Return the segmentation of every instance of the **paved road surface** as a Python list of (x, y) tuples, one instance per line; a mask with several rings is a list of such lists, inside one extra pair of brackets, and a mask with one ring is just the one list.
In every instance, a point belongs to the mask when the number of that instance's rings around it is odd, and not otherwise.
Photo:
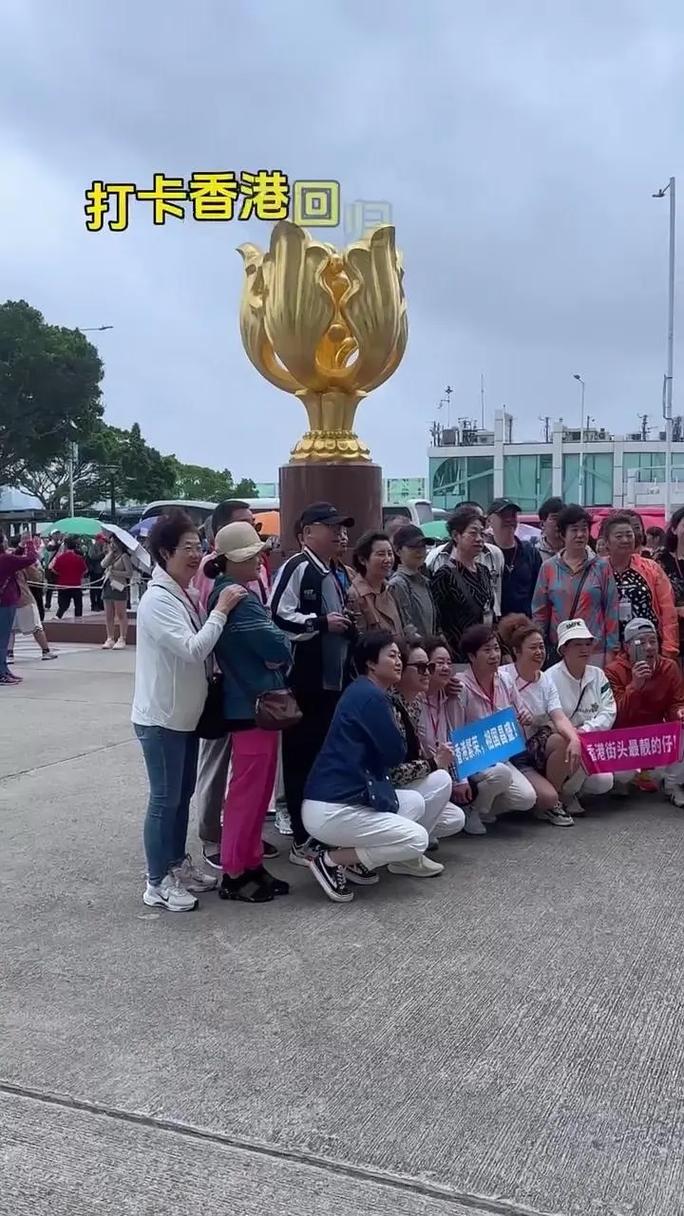
[(31, 641), (21, 641), (16, 670), (27, 678), (21, 688), (0, 690), (0, 821), (2, 828), (3, 913), (0, 930), (3, 988), (0, 1006), (0, 1211), (19, 1216), (130, 1216), (196, 1213), (405, 1216), (480, 1216), (491, 1213), (561, 1213), (565, 1216), (667, 1216), (684, 1211), (683, 863), (684, 815), (651, 795), (630, 806), (607, 804), (570, 831), (526, 821), (506, 823), (487, 837), (444, 844), (445, 875), (426, 882), (387, 876), (345, 908), (329, 904), (306, 872), (277, 862), (293, 885), (293, 895), (263, 908), (226, 904), (209, 895), (198, 914), (175, 917), (143, 909), (140, 828), (145, 786), (139, 751), (128, 722), (133, 654), (77, 647), (42, 665)]

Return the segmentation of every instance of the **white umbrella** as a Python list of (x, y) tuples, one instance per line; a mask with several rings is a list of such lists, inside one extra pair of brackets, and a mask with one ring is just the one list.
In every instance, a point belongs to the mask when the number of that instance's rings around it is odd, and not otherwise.
[(517, 537), (522, 540), (529, 540), (534, 541), (538, 540), (541, 535), (540, 529), (525, 523), (520, 523), (516, 530)]
[(151, 559), (149, 554), (129, 532), (115, 524), (102, 523), (102, 530), (113, 534), (125, 547), (128, 551), (134, 564), (141, 570), (148, 571), (151, 569)]

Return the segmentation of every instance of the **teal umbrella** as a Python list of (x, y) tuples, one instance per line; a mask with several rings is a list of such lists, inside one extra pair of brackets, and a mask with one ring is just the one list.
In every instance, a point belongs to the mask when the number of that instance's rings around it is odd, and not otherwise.
[(102, 521), (87, 517), (67, 517), (43, 526), (42, 534), (58, 531), (64, 534), (93, 537), (103, 531)]

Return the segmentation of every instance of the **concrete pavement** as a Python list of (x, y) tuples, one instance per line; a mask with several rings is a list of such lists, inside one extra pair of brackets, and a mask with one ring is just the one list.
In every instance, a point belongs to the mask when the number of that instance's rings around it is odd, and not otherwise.
[(4, 881), (0, 944), (3, 977), (0, 1022), (0, 1210), (24, 1216), (216, 1211), (220, 1213), (351, 1213), (474, 1216), (493, 1212), (607, 1216), (667, 1216), (684, 1211), (683, 957), (682, 894), (684, 815), (652, 795), (629, 805), (605, 803), (570, 831), (526, 821), (505, 822), (484, 839), (457, 839), (442, 846), (445, 875), (425, 883), (387, 875), (345, 907), (330, 905), (308, 874), (279, 860), (275, 868), (293, 884), (291, 897), (260, 908), (203, 899), (199, 914), (175, 917), (143, 908), (140, 829), (145, 798), (144, 771), (128, 720), (134, 654), (77, 648), (44, 665), (22, 644), (16, 671), (27, 678), (0, 699), (0, 815)]

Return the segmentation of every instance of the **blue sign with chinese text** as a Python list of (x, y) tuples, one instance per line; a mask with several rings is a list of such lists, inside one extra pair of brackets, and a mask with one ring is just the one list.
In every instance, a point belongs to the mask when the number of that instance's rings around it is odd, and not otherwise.
[(462, 780), (499, 762), (503, 762), (524, 751), (526, 744), (514, 710), (509, 708), (486, 718), (453, 731), (451, 737), (454, 753), (455, 765), (459, 779)]

